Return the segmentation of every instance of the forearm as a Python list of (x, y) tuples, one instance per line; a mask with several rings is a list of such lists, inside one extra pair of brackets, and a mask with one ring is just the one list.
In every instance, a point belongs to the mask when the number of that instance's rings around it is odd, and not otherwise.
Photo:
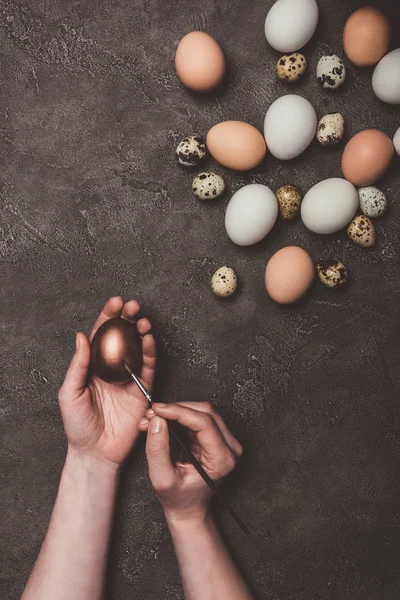
[(167, 518), (180, 570), (186, 600), (238, 600), (249, 600), (253, 598), (223, 543), (212, 516), (208, 516), (202, 521), (173, 522), (173, 519)]
[(111, 530), (118, 478), (118, 472), (109, 464), (100, 460), (81, 456), (69, 452), (63, 470), (56, 502), (51, 519), (48, 531), (37, 561), (21, 600), (48, 600), (53, 597), (59, 600), (100, 600), (103, 595), (105, 573), (108, 547)]

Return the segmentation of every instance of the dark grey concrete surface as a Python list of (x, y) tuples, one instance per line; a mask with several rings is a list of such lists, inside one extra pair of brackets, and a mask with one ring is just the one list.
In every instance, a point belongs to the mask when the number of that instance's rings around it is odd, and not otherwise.
[[(268, 105), (289, 90), (274, 78), (274, 65), (279, 55), (267, 47), (262, 26), (271, 1), (237, 0), (169, 2), (161, 0), (0, 0), (0, 203), (1, 312), (0, 489), (0, 598), (7, 600), (18, 598), (38, 553), (54, 501), (66, 447), (56, 396), (70, 359), (77, 329), (88, 331), (107, 297), (116, 294), (138, 299), (154, 324), (160, 356), (156, 398), (166, 401), (208, 399), (215, 404), (245, 447), (244, 459), (226, 486), (231, 500), (253, 529), (247, 539), (223, 511), (217, 513), (226, 539), (258, 598), (269, 600), (397, 600), (400, 596), (399, 560), (398, 465), (399, 328), (400, 158), (380, 184), (391, 204), (388, 214), (377, 223), (378, 245), (369, 252), (353, 245), (344, 232), (326, 237), (313, 235), (298, 222), (292, 225), (278, 224), (264, 243), (244, 250), (229, 243), (222, 220), (227, 200), (243, 183), (262, 182), (274, 188), (292, 182), (304, 191), (323, 178), (340, 175), (341, 146), (330, 151), (313, 144), (305, 154), (288, 164), (269, 157), (253, 174), (225, 173), (229, 189), (225, 198), (211, 205), (199, 204), (191, 194), (192, 173), (175, 165), (174, 146), (186, 134), (204, 133), (220, 119), (243, 119), (261, 128)], [(130, 460), (120, 493), (110, 564), (108, 599), (182, 599), (180, 580), (164, 518), (147, 480), (142, 446)], [(361, 4), (353, 0), (320, 0), (321, 18), (317, 33), (305, 51), (311, 67), (297, 91), (311, 100), (320, 115), (340, 109), (346, 119), (348, 136), (364, 128), (377, 127), (392, 135), (400, 124), (399, 108), (382, 105), (372, 94), (370, 69), (360, 71), (348, 64), (348, 82), (339, 93), (322, 92), (313, 73), (322, 53), (342, 53), (341, 32), (347, 16)], [(266, 295), (262, 278), (266, 262), (275, 250), (290, 244), (301, 244), (315, 258), (331, 254), (343, 260), (352, 275), (349, 287), (335, 294), (316, 283), (306, 300), (286, 309), (273, 304)], [(174, 51), (181, 36), (192, 29), (206, 30), (221, 43), (230, 65), (225, 87), (208, 97), (191, 94), (179, 84), (173, 69)], [(219, 301), (209, 291), (209, 277), (223, 263), (235, 267), (241, 282), (240, 293), (229, 302)], [(374, 2), (389, 12), (395, 29), (392, 47), (400, 46), (400, 19), (394, 2)], [(206, 165), (224, 174), (211, 160)]]

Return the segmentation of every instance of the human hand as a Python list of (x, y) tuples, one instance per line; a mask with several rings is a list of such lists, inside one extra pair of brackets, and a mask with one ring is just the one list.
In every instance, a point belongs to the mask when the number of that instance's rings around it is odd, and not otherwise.
[[(90, 355), (90, 342), (98, 328), (108, 319), (119, 317), (135, 322), (140, 307), (137, 301), (132, 300), (124, 304), (121, 297), (113, 297), (105, 305), (93, 328), (89, 340), (84, 333), (78, 333), (76, 339), (77, 347), (59, 394), (59, 402), (70, 451), (103, 460), (116, 467), (121, 465), (133, 447), (139, 434), (138, 423), (145, 413), (147, 406), (147, 402), (134, 382), (119, 386), (106, 383), (95, 375), (89, 377)], [(156, 363), (156, 348), (154, 338), (151, 334), (151, 324), (145, 317), (137, 321), (137, 328), (142, 338), (143, 364), (139, 378), (151, 393), (154, 379)]]
[(166, 419), (175, 420), (190, 430), (191, 443), (191, 451), (211, 478), (218, 483), (232, 471), (243, 452), (242, 447), (209, 403), (188, 402), (168, 405), (155, 403), (146, 413), (146, 417), (139, 421), (139, 430), (147, 431), (146, 454), (148, 459), (150, 480), (163, 507), (168, 521), (172, 522), (200, 520), (205, 519), (213, 493), (193, 465), (183, 459), (173, 464), (171, 460), (168, 428)]

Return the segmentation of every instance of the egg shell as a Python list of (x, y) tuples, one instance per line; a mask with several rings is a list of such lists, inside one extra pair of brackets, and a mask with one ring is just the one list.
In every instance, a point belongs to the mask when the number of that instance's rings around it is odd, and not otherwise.
[(239, 121), (224, 121), (213, 126), (209, 131), (206, 138), (206, 143), (209, 151), (213, 158), (222, 165), (233, 170), (244, 171), (255, 168), (264, 158), (266, 153), (266, 146), (265, 141), (261, 133), (253, 126), (247, 123)]
[(318, 124), (316, 137), (323, 146), (333, 146), (338, 144), (342, 139), (344, 135), (344, 121), (343, 116), (339, 113), (333, 113), (325, 115), (321, 118)]
[(118, 385), (126, 383), (131, 379), (124, 366), (123, 361), (127, 364), (135, 374), (139, 375), (142, 364), (142, 341), (135, 324), (125, 319), (117, 318), (112, 318), (104, 322), (97, 330), (91, 342), (91, 366), (96, 375), (106, 382)]
[(204, 32), (197, 31), (193, 31), (184, 36), (180, 41), (176, 51), (175, 60), (175, 65), (177, 74), (182, 83), (187, 87), (195, 91), (202, 92), (207, 92), (213, 89), (219, 85), (224, 77), (225, 69), (225, 60), (223, 52), (220, 46), (211, 36)]
[(336, 55), (329, 56), (323, 56), (319, 61), (317, 67), (317, 78), (324, 89), (336, 89), (342, 85), (346, 78), (346, 70), (343, 61)]
[(288, 221), (295, 219), (300, 209), (302, 198), (301, 194), (297, 188), (289, 184), (285, 184), (280, 186), (276, 192), (276, 196), (278, 203), (279, 212), (283, 220)]
[(217, 199), (224, 193), (225, 188), (225, 184), (224, 180), (221, 176), (214, 173), (201, 172), (193, 179), (192, 186), (192, 190), (197, 199), (205, 201)]
[(382, 101), (389, 104), (400, 104), (400, 48), (397, 48), (383, 57), (375, 68), (372, 79), (372, 87), (375, 94)]
[(250, 184), (239, 189), (233, 196), (227, 206), (225, 217), (225, 225), (228, 236), (234, 243), (240, 246), (247, 246), (255, 244), (261, 241), (270, 231), (276, 222), (278, 211), (278, 204), (274, 193), (267, 186), (260, 184)]
[(310, 40), (314, 33), (318, 23), (319, 15), (318, 5), (316, 0), (277, 0), (268, 12), (265, 23), (265, 35), (268, 42), (275, 50), (286, 53), (295, 52), (301, 48)]
[(377, 188), (373, 186), (369, 186), (358, 189), (360, 208), (363, 214), (371, 218), (376, 218), (384, 214), (386, 210), (387, 206), (387, 200), (385, 195), (382, 191)]
[(215, 295), (219, 297), (228, 297), (234, 294), (237, 288), (237, 277), (235, 271), (231, 267), (223, 266), (216, 271), (213, 275), (211, 281), (211, 288)]
[(191, 167), (195, 167), (203, 160), (206, 155), (207, 151), (203, 138), (199, 136), (188, 136), (181, 141), (178, 145), (175, 152), (176, 158), (181, 166)]
[(353, 242), (362, 247), (367, 248), (374, 246), (376, 240), (375, 227), (372, 221), (369, 217), (362, 215), (357, 215), (350, 223), (347, 229), (348, 235)]
[(343, 286), (347, 282), (348, 278), (347, 270), (346, 269), (342, 262), (336, 259), (331, 259), (321, 258), (317, 263), (317, 272), (320, 280), (326, 287), (333, 288), (338, 288)]
[(354, 12), (346, 22), (343, 35), (344, 50), (348, 59), (354, 64), (360, 67), (365, 67), (374, 65), (385, 55), (388, 49), (390, 41), (390, 24), (388, 18), (378, 9), (371, 7), (362, 7)]
[(266, 266), (265, 277), (265, 283), (267, 291), (271, 298), (276, 302), (282, 304), (290, 304), (300, 299), (307, 291), (313, 282), (315, 271), (313, 262), (308, 253), (302, 248), (295, 246), (290, 246), (281, 249), (273, 255)]
[(294, 158), (301, 154), (309, 145), (315, 136), (317, 125), (317, 117), (314, 109), (308, 100), (298, 95), (290, 94), (278, 98), (269, 108), (266, 114), (264, 122), (264, 134), (268, 148), (275, 157), (282, 160), (289, 160)]
[(345, 148), (342, 157), (342, 171), (345, 178), (356, 186), (367, 186), (372, 184), (382, 176), (389, 166), (394, 153), (394, 148), (391, 139), (384, 133), (378, 130), (371, 129), (362, 131), (357, 134), (350, 139)]
[(305, 57), (302, 54), (296, 53), (289, 55), (285, 55), (280, 58), (276, 66), (276, 73), (279, 79), (285, 82), (292, 83), (297, 81), (301, 78), (305, 71), (307, 66), (307, 62)]
[(400, 156), (400, 127), (396, 132), (393, 139), (394, 148), (395, 148), (397, 154)]
[(319, 234), (331, 234), (336, 232), (345, 227), (353, 217), (358, 207), (358, 194), (356, 188), (349, 182), (340, 178), (330, 178), (322, 181), (313, 186), (304, 197), (301, 206), (301, 217), (305, 226), (312, 231)]

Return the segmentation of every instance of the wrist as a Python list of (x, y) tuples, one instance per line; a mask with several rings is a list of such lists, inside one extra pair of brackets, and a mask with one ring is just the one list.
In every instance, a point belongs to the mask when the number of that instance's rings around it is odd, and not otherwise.
[(164, 509), (166, 520), (171, 533), (184, 531), (186, 533), (194, 532), (208, 527), (212, 523), (213, 519), (209, 506), (208, 506), (201, 510), (184, 514)]
[(68, 449), (64, 468), (69, 472), (73, 472), (77, 474), (93, 475), (98, 480), (105, 480), (117, 483), (119, 477), (120, 465), (119, 465), (101, 457), (81, 452), (69, 446)]

